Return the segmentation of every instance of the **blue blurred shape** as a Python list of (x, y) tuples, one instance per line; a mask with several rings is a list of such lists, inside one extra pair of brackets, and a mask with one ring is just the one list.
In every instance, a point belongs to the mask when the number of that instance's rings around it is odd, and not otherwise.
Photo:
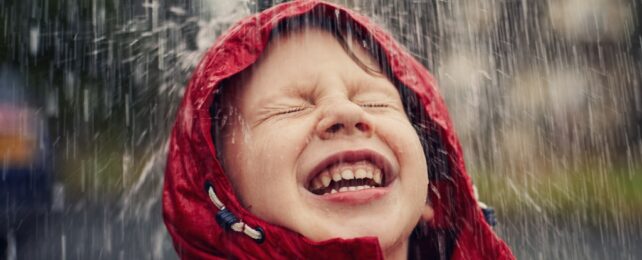
[(0, 66), (0, 225), (0, 231), (4, 229), (10, 229), (15, 222), (29, 216), (45, 213), (50, 210), (53, 179), (51, 168), (49, 164), (49, 148), (45, 118), (37, 109), (29, 105), (24, 93), (25, 86), (20, 80), (20, 75), (6, 66)]

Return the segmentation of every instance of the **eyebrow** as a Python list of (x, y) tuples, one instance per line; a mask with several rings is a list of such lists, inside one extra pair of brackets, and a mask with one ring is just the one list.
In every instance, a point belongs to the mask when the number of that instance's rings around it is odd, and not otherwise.
[[(314, 79), (291, 82), (284, 86), (275, 86), (283, 89), (284, 91), (267, 96), (263, 95), (252, 105), (255, 108), (263, 108), (277, 100), (285, 98), (301, 98), (313, 104), (314, 103), (314, 97), (318, 97), (323, 90), (320, 84), (320, 76), (315, 74)], [(370, 90), (380, 91), (384, 94), (393, 97), (399, 94), (395, 86), (387, 77), (383, 76), (380, 77), (367, 74), (366, 78), (358, 77), (360, 78), (347, 80), (342, 79), (346, 87), (348, 97), (352, 98), (359, 93)], [(385, 84), (390, 84), (390, 87), (386, 87)]]
[(312, 101), (313, 97), (317, 96), (321, 90), (320, 83), (320, 75), (316, 72), (313, 79), (303, 80), (292, 82), (283, 87), (285, 91), (285, 97), (293, 97), (302, 98), (308, 101)]
[[(386, 77), (382, 76), (382, 77), (375, 76), (368, 74), (370, 78), (364, 79), (359, 79), (351, 83), (353, 86), (348, 89), (349, 93), (348, 93), (351, 97), (358, 93), (362, 92), (366, 90), (373, 90), (382, 91), (384, 94), (394, 96), (395, 94), (399, 94), (397, 89), (395, 85)], [(385, 86), (385, 84), (390, 84), (390, 88)]]
[[(254, 107), (263, 107), (277, 99), (284, 98), (301, 97), (307, 100), (311, 100), (311, 98), (318, 93), (318, 76), (313, 82), (311, 81), (297, 81), (289, 83), (284, 86), (271, 86), (281, 88), (285, 91), (283, 92), (279, 92), (269, 96), (263, 95), (255, 102)], [(306, 90), (307, 86), (311, 86), (313, 89), (312, 93)], [(303, 89), (302, 86), (306, 86)]]

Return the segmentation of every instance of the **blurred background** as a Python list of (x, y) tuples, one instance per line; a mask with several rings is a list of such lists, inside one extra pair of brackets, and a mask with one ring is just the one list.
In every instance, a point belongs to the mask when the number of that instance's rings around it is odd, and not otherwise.
[[(495, 208), (499, 222), (496, 230), (509, 244), (519, 259), (642, 259), (642, 129), (642, 0), (418, 0), (336, 1), (364, 13), (389, 30), (419, 60), (435, 74), (465, 152), (467, 166), (477, 186), (481, 200)], [(161, 219), (160, 200), (168, 134), (187, 79), (200, 58), (217, 36), (240, 18), (282, 1), (216, 0), (2, 0), (0, 10), (0, 259), (173, 259), (177, 258)]]

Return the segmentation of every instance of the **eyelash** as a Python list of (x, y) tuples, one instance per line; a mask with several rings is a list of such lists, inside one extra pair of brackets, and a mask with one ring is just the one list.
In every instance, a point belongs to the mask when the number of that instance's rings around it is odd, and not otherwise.
[(294, 108), (283, 111), (276, 113), (276, 115), (280, 115), (292, 113), (301, 111), (307, 108), (305, 107), (296, 107), (298, 108)]
[[(361, 104), (360, 106), (367, 108), (386, 108), (390, 106), (388, 104), (378, 103), (371, 103), (369, 104)], [(276, 113), (276, 115), (280, 115), (292, 113), (301, 111), (306, 109), (306, 107), (296, 107), (298, 108), (294, 108), (283, 111)]]
[(368, 108), (385, 108), (390, 106), (388, 104), (378, 103), (372, 103), (370, 104), (364, 104), (360, 105), (360, 106)]

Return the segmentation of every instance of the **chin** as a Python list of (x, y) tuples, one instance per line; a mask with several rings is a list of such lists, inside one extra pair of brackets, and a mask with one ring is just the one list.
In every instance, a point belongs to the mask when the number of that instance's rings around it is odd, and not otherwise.
[[(313, 240), (318, 242), (330, 239), (337, 238), (348, 239), (366, 237), (376, 237), (384, 250), (390, 247), (394, 247), (402, 244), (406, 242), (411, 232), (415, 225), (402, 225), (406, 223), (401, 223), (400, 219), (409, 219), (398, 216), (368, 214), (360, 216), (345, 217), (341, 219), (349, 219), (353, 221), (334, 221), (330, 223), (323, 224), (318, 226), (321, 230), (308, 230), (308, 232), (300, 232), (305, 236)], [(395, 219), (398, 221), (389, 221)]]
[[(385, 252), (393, 251), (398, 248), (407, 244), (412, 228), (387, 228), (385, 223), (382, 221), (379, 223), (370, 223), (366, 224), (362, 227), (353, 228), (350, 230), (344, 230), (339, 237), (345, 239), (368, 237), (376, 237), (378, 240), (382, 250)], [(336, 235), (333, 237), (329, 236), (324, 240), (337, 237)]]

